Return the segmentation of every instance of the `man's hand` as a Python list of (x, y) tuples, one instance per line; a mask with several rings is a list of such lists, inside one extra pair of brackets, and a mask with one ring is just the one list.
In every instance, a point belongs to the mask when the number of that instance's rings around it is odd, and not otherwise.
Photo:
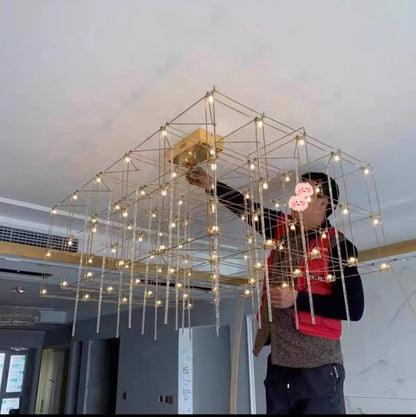
[(191, 185), (195, 185), (208, 191), (209, 190), (211, 189), (212, 182), (212, 178), (200, 167), (196, 167), (188, 170), (185, 176), (188, 181)]
[(280, 309), (291, 307), (295, 303), (297, 296), (297, 291), (290, 288), (274, 287), (270, 287), (271, 303), (272, 307)]

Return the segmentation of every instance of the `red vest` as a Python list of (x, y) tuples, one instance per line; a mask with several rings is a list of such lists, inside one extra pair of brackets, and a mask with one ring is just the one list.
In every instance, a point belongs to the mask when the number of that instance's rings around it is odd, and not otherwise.
[[(335, 231), (333, 227), (328, 229), (326, 238), (317, 237), (311, 241), (307, 250), (308, 256), (314, 248), (318, 248), (321, 254), (321, 258), (311, 259), (308, 257), (308, 265), (311, 289), (312, 294), (317, 294), (328, 295), (332, 293), (332, 285), (325, 280), (329, 272), (328, 270), (329, 264), (329, 244), (331, 237)], [(298, 311), (298, 330), (302, 333), (309, 335), (333, 339), (340, 339), (342, 329), (341, 320), (328, 318), (314, 314), (315, 324), (312, 323), (312, 318), (310, 312)], [(307, 283), (304, 257), (303, 256), (299, 268), (302, 274), (297, 278), (296, 290), (307, 292)], [(275, 235), (275, 240), (279, 242), (286, 234), (285, 217), (282, 213), (278, 218), (278, 222)], [(272, 250), (267, 261), (269, 269), (273, 261), (275, 250)], [(262, 306), (266, 302), (265, 297), (265, 281), (263, 288)], [(322, 281), (312, 277), (322, 277)], [(288, 215), (287, 219), (292, 219)]]

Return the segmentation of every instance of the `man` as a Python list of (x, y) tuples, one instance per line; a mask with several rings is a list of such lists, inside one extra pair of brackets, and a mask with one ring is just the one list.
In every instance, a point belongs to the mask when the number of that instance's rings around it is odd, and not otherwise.
[[(280, 212), (264, 208), (265, 229), (264, 234), (267, 239), (274, 239), (282, 243), (281, 249), (272, 250), (268, 260), (272, 315), (271, 323), (264, 291), (261, 312), (261, 328), (257, 333), (253, 351), (256, 356), (267, 343), (271, 346), (265, 383), (267, 414), (345, 414), (343, 386), (345, 376), (340, 341), (342, 327), (341, 320), (347, 320), (346, 298), (350, 320), (357, 321), (361, 319), (364, 309), (364, 299), (362, 283), (356, 266), (357, 248), (339, 232), (337, 241), (336, 234), (328, 219), (337, 203), (339, 191), (335, 180), (322, 173), (311, 172), (302, 176), (302, 180), (310, 183), (315, 190), (302, 214), (307, 252), (307, 264), (309, 273), (315, 323), (312, 323), (305, 260), (305, 254), (300, 226), (300, 213), (294, 210), (289, 217)], [(220, 202), (237, 215), (244, 215), (244, 195), (223, 183), (217, 181), (217, 192)], [(201, 167), (188, 170), (186, 177), (190, 183), (202, 188), (207, 192), (212, 192), (212, 179)], [(250, 213), (245, 218), (258, 232), (262, 232), (260, 222), (254, 222)], [(342, 280), (345, 282), (345, 299)], [(255, 210), (260, 207), (254, 203)]]

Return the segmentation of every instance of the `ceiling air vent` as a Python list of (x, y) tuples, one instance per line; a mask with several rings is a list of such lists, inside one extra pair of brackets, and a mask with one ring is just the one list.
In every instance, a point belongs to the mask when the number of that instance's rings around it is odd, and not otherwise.
[(71, 252), (78, 252), (78, 239), (73, 239), (73, 246), (68, 246), (66, 237), (59, 236), (25, 230), (4, 226), (0, 226), (0, 241), (15, 243), (34, 246), (53, 249), (54, 250), (59, 250)]

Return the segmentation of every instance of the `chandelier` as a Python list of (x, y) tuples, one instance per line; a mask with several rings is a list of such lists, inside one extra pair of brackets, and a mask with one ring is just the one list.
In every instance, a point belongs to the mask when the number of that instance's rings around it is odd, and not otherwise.
[[(191, 309), (200, 302), (212, 303), (218, 332), (220, 327), (220, 301), (229, 296), (242, 296), (250, 299), (253, 311), (258, 311), (264, 287), (270, 293), (267, 257), (272, 250), (293, 250), (285, 242), (275, 241), (266, 236), (265, 227), (270, 211), (290, 213), (289, 201), (302, 172), (321, 171), (336, 179), (342, 188), (339, 210), (334, 214), (333, 222), (353, 243), (352, 225), (361, 222), (375, 238), (374, 247), (379, 247), (384, 239), (378, 198), (372, 168), (366, 163), (309, 135), (303, 127), (294, 128), (233, 99), (214, 88), (177, 116), (157, 129), (134, 148), (121, 155), (107, 168), (102, 170), (51, 209), (50, 234), (65, 221), (67, 236), (64, 251), (56, 250), (51, 243), (45, 251), (45, 264), (71, 258), (78, 264), (78, 277), (70, 282), (63, 273), (59, 290), (44, 279), (40, 291), (42, 297), (70, 298), (74, 300), (73, 336), (76, 326), (78, 308), (81, 302), (97, 303), (97, 334), (99, 330), (103, 303), (113, 303), (117, 310), (116, 338), (119, 334), (121, 310), (128, 307), (128, 328), (132, 326), (132, 309), (141, 313), (141, 334), (146, 326), (146, 312), (153, 309), (155, 338), (159, 319), (167, 324), (172, 314), (176, 329), (190, 323)], [(241, 215), (236, 215), (222, 206), (217, 190), (218, 182), (227, 183), (241, 193)], [(202, 167), (212, 177), (212, 192), (207, 192), (190, 185), (185, 178), (190, 167)], [(75, 239), (79, 241), (79, 254), (71, 254)], [(385, 260), (379, 270), (388, 270), (389, 265)], [(310, 259), (320, 257), (320, 253), (310, 253)], [(321, 237), (326, 238), (326, 230), (320, 230)], [(295, 224), (290, 224), (290, 230), (296, 230)]]

